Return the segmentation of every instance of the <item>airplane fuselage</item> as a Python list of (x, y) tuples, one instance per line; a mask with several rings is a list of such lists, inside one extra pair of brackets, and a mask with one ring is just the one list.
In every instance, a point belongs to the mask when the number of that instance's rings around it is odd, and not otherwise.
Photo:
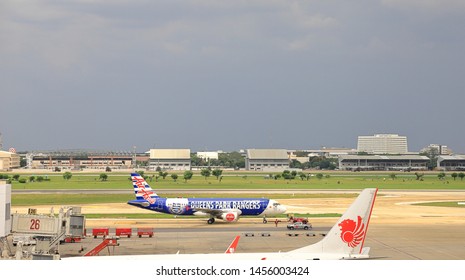
[(242, 216), (254, 216), (278, 214), (278, 210), (276, 206), (274, 206), (273, 200), (267, 199), (235, 198), (167, 198), (157, 197), (154, 202), (149, 205), (141, 205), (139, 200), (134, 200), (130, 201), (127, 203), (138, 207), (163, 213), (178, 215), (197, 215), (196, 213), (200, 212), (205, 209), (212, 210), (239, 210)]

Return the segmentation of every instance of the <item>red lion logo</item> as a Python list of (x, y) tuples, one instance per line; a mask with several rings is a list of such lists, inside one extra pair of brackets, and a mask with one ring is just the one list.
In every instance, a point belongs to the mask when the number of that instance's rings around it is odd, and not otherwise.
[(365, 233), (364, 226), (365, 226), (360, 216), (358, 216), (358, 220), (356, 223), (354, 220), (348, 219), (344, 220), (340, 223), (337, 225), (340, 227), (341, 233), (341, 238), (348, 246), (353, 248), (360, 244), (360, 243), (363, 239), (363, 237)]

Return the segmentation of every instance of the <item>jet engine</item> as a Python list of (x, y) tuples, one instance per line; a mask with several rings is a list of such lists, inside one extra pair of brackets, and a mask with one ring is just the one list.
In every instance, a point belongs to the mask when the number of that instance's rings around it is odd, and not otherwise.
[(237, 221), (239, 216), (238, 213), (234, 212), (226, 212), (228, 213), (224, 213), (219, 217), (222, 219), (227, 222), (235, 222)]

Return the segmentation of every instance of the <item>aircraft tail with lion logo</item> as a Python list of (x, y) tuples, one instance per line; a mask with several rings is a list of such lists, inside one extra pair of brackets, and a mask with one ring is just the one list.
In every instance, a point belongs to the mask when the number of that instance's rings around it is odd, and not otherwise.
[(306, 254), (319, 254), (323, 255), (327, 254), (336, 255), (340, 255), (342, 259), (368, 258), (370, 247), (363, 248), (367, 232), (369, 223), (378, 189), (376, 188), (369, 188), (363, 190), (357, 198), (320, 242), (288, 252), (291, 254), (299, 253)]

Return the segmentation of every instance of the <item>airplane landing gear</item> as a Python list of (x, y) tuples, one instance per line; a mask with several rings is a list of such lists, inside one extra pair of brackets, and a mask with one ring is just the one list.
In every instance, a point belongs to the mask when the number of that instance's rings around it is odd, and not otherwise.
[(208, 219), (207, 223), (209, 224), (213, 224), (215, 221), (215, 219), (213, 218), (209, 218), (211, 219)]

